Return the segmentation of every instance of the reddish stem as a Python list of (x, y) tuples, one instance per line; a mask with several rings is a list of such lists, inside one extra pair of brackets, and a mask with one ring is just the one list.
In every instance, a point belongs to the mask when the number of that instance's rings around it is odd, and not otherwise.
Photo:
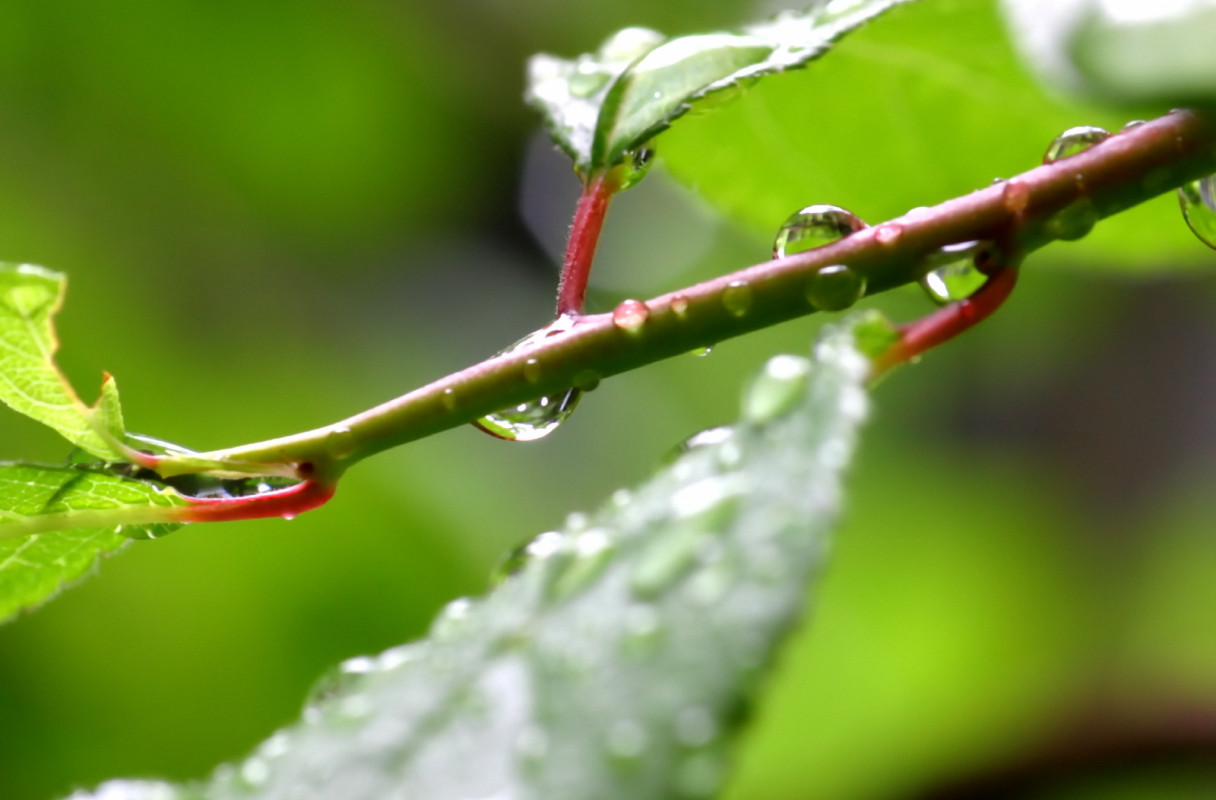
[(619, 189), (619, 181), (606, 172), (601, 172), (585, 182), (577, 205), (568, 241), (558, 289), (557, 315), (577, 315), (583, 312), (585, 294), (596, 247), (611, 197)]
[(211, 522), (280, 517), (291, 519), (300, 514), (317, 508), (326, 503), (335, 493), (335, 484), (312, 481), (304, 481), (286, 488), (242, 497), (220, 498), (186, 498), (190, 505), (183, 510), (181, 520), (185, 522)]
[(982, 286), (969, 298), (950, 304), (923, 318), (899, 327), (901, 339), (873, 361), (873, 376), (879, 377), (897, 365), (907, 362), (926, 351), (955, 337), (987, 318), (1005, 302), (1016, 284), (1018, 273), (1016, 268), (1006, 267), (994, 272)]

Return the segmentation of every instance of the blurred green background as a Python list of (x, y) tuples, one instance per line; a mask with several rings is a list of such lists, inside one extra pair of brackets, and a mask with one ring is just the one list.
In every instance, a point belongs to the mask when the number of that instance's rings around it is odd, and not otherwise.
[[(119, 378), (130, 428), (205, 450), (326, 424), (484, 357), (546, 322), (576, 181), (522, 103), (524, 61), (531, 52), (584, 53), (617, 27), (642, 23), (674, 34), (729, 25), (773, 10), (772, 4), (621, 0), (426, 3), (161, 0), (157, 3), (8, 0), (0, 7), (0, 259), (40, 263), (71, 275), (60, 360), (87, 397), (106, 368)], [(883, 383), (852, 481), (853, 497), (829, 572), (744, 744), (731, 798), (904, 798), (1026, 757), (1096, 718), (1122, 724), (1216, 717), (1216, 264), (1163, 198), (1140, 216), (1106, 223), (1092, 244), (1062, 246), (1031, 261), (1014, 301), (989, 324)], [(666, 448), (695, 431), (733, 418), (739, 384), (773, 351), (804, 351), (819, 321), (809, 319), (718, 346), (710, 357), (675, 360), (607, 381), (550, 440), (515, 446), (463, 428), (382, 455), (350, 474), (332, 504), (298, 519), (202, 526), (132, 546), (45, 608), (0, 628), (0, 798), (48, 800), (111, 777), (199, 778), (296, 717), (309, 684), (336, 661), (420, 636), (442, 603), (484, 589), (489, 568), (506, 549), (646, 476)], [(732, 224), (658, 170), (614, 205), (589, 305), (597, 311), (764, 259), (769, 246), (768, 216), (814, 202), (861, 203), (884, 192), (881, 129), (922, 102), (958, 109), (937, 161), (969, 165), (986, 153), (1019, 170), (1035, 165), (1057, 120), (1039, 114), (1014, 127), (961, 97), (853, 90), (784, 121), (833, 144), (795, 151), (739, 141), (741, 126), (770, 137), (774, 126), (753, 121), (824, 85), (813, 67), (673, 133), (668, 166), (696, 184), (697, 136), (737, 153), (738, 162), (704, 161), (706, 190), (739, 215)], [(1211, 796), (1212, 774), (1129, 768), (1114, 780), (1065, 782), (1046, 797)], [(995, 31), (989, 2), (938, 4), (986, 10), (936, 33), (984, 59), (990, 76), (1030, 88)], [(896, 147), (890, 183), (925, 205), (943, 200), (958, 176)], [(60, 461), (66, 453), (54, 436), (7, 413), (0, 420), (0, 457)], [(812, 167), (818, 155), (856, 170), (857, 182), (825, 195)], [(1008, 113), (1031, 113), (1048, 101), (1067, 125), (1093, 122), (1088, 110), (1035, 96)], [(901, 320), (930, 308), (909, 288), (875, 302)], [(1101, 243), (1118, 226), (1136, 238), (1135, 271)], [(957, 168), (976, 187), (996, 175)], [(889, 212), (879, 204), (858, 212), (876, 221)]]

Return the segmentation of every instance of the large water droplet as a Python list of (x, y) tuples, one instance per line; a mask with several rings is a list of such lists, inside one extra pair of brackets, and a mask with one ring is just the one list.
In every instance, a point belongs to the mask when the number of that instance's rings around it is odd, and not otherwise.
[(621, 302), (614, 310), (612, 314), (612, 321), (616, 327), (630, 334), (639, 334), (649, 317), (649, 308), (644, 302), (633, 299), (628, 299)]
[(622, 171), (619, 190), (624, 190), (632, 187), (642, 180), (651, 168), (655, 155), (655, 149), (652, 142), (648, 142), (632, 150), (625, 153), (625, 160), (622, 166)]
[(595, 390), (599, 386), (601, 379), (600, 375), (596, 371), (589, 369), (585, 369), (576, 373), (573, 378), (574, 387), (583, 392), (589, 392)]
[(774, 259), (833, 243), (867, 226), (862, 220), (847, 210), (833, 205), (819, 204), (805, 207), (792, 215), (783, 223), (776, 236), (773, 249)]
[(1210, 247), (1216, 249), (1216, 175), (1212, 175), (1179, 187), (1178, 194), (1181, 208), (1188, 225), (1198, 238)]
[[(571, 388), (562, 393), (544, 396), (485, 416), (473, 423), (476, 427), (496, 437), (513, 441), (533, 441), (548, 435), (573, 413), (581, 394), (578, 388)], [(564, 315), (545, 328), (531, 333), (497, 355), (503, 355), (516, 353), (533, 347), (547, 338), (565, 333), (573, 327), (575, 320), (572, 316)], [(523, 372), (526, 380), (533, 381), (539, 380), (541, 367), (537, 360), (531, 359), (524, 366)], [(447, 406), (447, 397), (445, 393), (444, 400)]]
[(743, 399), (742, 412), (746, 419), (755, 424), (767, 423), (789, 411), (804, 397), (811, 369), (809, 360), (793, 355), (783, 354), (771, 358), (760, 373), (750, 383)]
[(723, 305), (729, 313), (736, 317), (743, 317), (751, 307), (753, 299), (752, 289), (746, 281), (733, 281), (722, 291), (721, 300)]
[(805, 296), (810, 305), (821, 311), (838, 311), (851, 307), (864, 295), (866, 286), (865, 278), (847, 266), (843, 265), (830, 265), (820, 269), (808, 280), (805, 290)]
[(1047, 222), (1047, 230), (1056, 238), (1062, 241), (1074, 241), (1082, 238), (1090, 232), (1099, 219), (1098, 214), (1091, 200), (1087, 197), (1080, 197), (1062, 209), (1056, 212)]
[(543, 396), (534, 401), (522, 403), (512, 408), (486, 415), (473, 423), (478, 428), (501, 439), (525, 442), (540, 439), (552, 432), (573, 413), (581, 394), (579, 390), (571, 388), (563, 394)]
[(920, 284), (933, 301), (942, 305), (968, 298), (987, 281), (987, 277), (975, 266), (974, 258), (983, 246), (980, 241), (970, 241), (945, 246), (932, 258), (932, 262), (938, 265), (920, 279)]
[(1049, 146), (1043, 158), (1043, 163), (1050, 164), (1084, 151), (1112, 135), (1108, 131), (1102, 128), (1093, 126), (1079, 126), (1068, 129), (1057, 137)]

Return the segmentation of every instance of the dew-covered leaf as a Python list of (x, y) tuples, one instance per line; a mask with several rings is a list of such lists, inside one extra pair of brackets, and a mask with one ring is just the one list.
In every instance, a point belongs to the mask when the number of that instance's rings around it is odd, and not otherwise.
[(802, 13), (786, 12), (770, 21), (745, 27), (737, 32), (723, 32), (668, 38), (653, 30), (628, 28), (609, 38), (597, 52), (567, 60), (544, 54), (535, 56), (529, 63), (527, 101), (543, 113), (554, 140), (573, 157), (577, 169), (585, 173), (613, 167), (708, 95), (735, 90), (761, 76), (802, 66), (824, 54), (842, 36), (895, 5), (910, 0), (837, 0), (818, 3)]
[(114, 551), (131, 538), (147, 538), (162, 535), (178, 526), (169, 522), (173, 508), (186, 502), (176, 493), (143, 482), (72, 467), (52, 467), (0, 463), (0, 621), (43, 602), (90, 569), (98, 557)]
[(220, 769), (208, 783), (182, 787), (146, 782), (113, 782), (79, 798), (272, 798), (368, 800), (387, 798), (557, 798), (663, 800), (713, 796), (725, 778), (731, 746), (777, 649), (794, 623), (819, 567), (841, 504), (841, 475), (851, 458), (856, 430), (866, 415), (869, 362), (855, 347), (851, 323), (828, 330), (815, 346), (814, 359), (780, 355), (770, 361), (744, 392), (740, 423), (701, 436), (636, 491), (620, 491), (596, 513), (571, 515), (562, 530), (542, 534), (506, 561), (501, 582), (482, 600), (456, 600), (437, 618), (427, 640), (347, 662), (315, 690), (301, 722), (272, 736), (247, 761)]
[[(812, 69), (759, 83), (729, 107), (689, 120), (664, 134), (662, 151), (666, 168), (727, 214), (771, 241), (785, 220), (796, 210), (815, 203), (839, 205), (873, 224), (962, 195), (1038, 166), (1050, 142), (1066, 129), (1089, 124), (1115, 131), (1142, 113), (1061, 100), (1029, 73), (1008, 39), (996, 0), (919, 0), (846, 37)], [(1059, 258), (1097, 268), (1148, 269), (1208, 262), (1208, 255), (1183, 225), (1172, 193), (1101, 223), (1082, 241), (1036, 253), (1035, 263)]]
[(122, 418), (116, 386), (110, 376), (105, 377), (94, 423), (94, 411), (82, 402), (53, 361), (58, 344), (52, 320), (62, 304), (66, 283), (63, 275), (33, 265), (0, 263), (0, 400), (15, 410), (51, 427), (75, 445), (102, 459), (121, 460), (121, 456), (97, 430), (98, 423), (118, 440), (122, 438)]
[(1004, 0), (1005, 12), (1022, 51), (1050, 85), (1123, 103), (1134, 102), (1164, 106), (1213, 103), (1216, 99), (1216, 5), (1212, 0), (1184, 0), (1180, 2), (1128, 2), (1124, 0)]

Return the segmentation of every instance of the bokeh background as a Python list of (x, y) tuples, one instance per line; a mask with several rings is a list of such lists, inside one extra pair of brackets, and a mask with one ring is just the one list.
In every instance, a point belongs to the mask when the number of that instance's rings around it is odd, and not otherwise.
[[(547, 322), (576, 181), (521, 101), (525, 58), (534, 51), (580, 54), (620, 27), (641, 24), (676, 33), (725, 27), (773, 11), (773, 3), (613, 0), (259, 2), (6, 0), (0, 7), (0, 259), (43, 264), (70, 274), (60, 360), (87, 397), (105, 369), (118, 376), (130, 428), (205, 450), (324, 425), (480, 359)], [(1216, 692), (1216, 255), (1189, 236), (1170, 196), (1147, 211), (1103, 224), (1091, 242), (1058, 247), (1031, 261), (1013, 302), (987, 325), (883, 383), (852, 479), (852, 498), (828, 574), (743, 743), (732, 799), (914, 797), (1071, 747), (1099, 732), (1211, 730)], [(508, 548), (645, 477), (668, 447), (697, 430), (732, 419), (741, 382), (772, 352), (805, 350), (819, 321), (810, 318), (606, 381), (549, 440), (517, 446), (462, 428), (383, 454), (350, 473), (332, 504), (298, 519), (200, 526), (129, 547), (46, 607), (0, 628), (0, 798), (48, 800), (111, 777), (201, 778), (295, 718), (310, 684), (336, 661), (419, 637), (445, 601), (484, 590), (491, 566)], [(687, 121), (659, 146), (660, 167), (613, 206), (589, 305), (598, 311), (765, 259), (776, 224), (801, 204), (838, 202), (875, 221), (1035, 165), (1052, 133), (1070, 125), (1130, 117), (1044, 96), (1001, 41), (991, 2), (939, 1), (940, 17), (895, 19), (810, 70), (767, 82), (722, 111)], [(1166, 756), (1057, 780), (1045, 797), (1200, 797), (1216, 790), (1212, 773)], [(60, 462), (66, 451), (53, 435), (8, 413), (0, 417), (0, 457)], [(930, 309), (914, 286), (871, 301), (903, 320)], [(899, 137), (902, 124), (940, 114), (935, 139)], [(860, 80), (858, 70), (889, 74), (895, 65), (947, 79)]]

